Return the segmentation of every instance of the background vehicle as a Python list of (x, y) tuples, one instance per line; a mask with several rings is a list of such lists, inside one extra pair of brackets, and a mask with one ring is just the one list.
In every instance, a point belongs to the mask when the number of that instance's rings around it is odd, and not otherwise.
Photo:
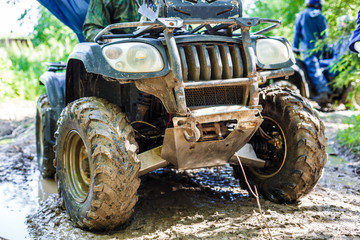
[[(296, 58), (296, 63), (293, 67), (295, 73), (287, 79), (278, 79), (274, 81), (273, 85), (283, 87), (287, 87), (305, 97), (311, 99), (316, 95), (316, 90), (308, 75), (306, 66), (302, 60)], [(354, 83), (346, 87), (339, 88), (334, 86), (334, 80), (337, 74), (330, 74), (328, 67), (330, 66), (323, 64), (322, 69), (323, 73), (328, 83), (331, 90), (328, 101), (324, 102), (319, 102), (320, 106), (325, 106), (329, 103), (336, 104), (346, 104), (351, 100), (351, 105), (357, 109), (360, 109), (360, 93), (357, 89), (357, 85), (358, 84)]]
[[(52, 162), (46, 147), (54, 143), (56, 174), (61, 196), (67, 211), (76, 225), (88, 229), (111, 229), (126, 222), (130, 217), (137, 200), (136, 192), (140, 184), (139, 176), (165, 166), (183, 169), (218, 166), (230, 163), (234, 168), (234, 175), (239, 179), (241, 186), (247, 188), (239, 168), (238, 155), (244, 165), (250, 185), (256, 185), (259, 192), (263, 197), (280, 203), (294, 203), (313, 189), (320, 177), (327, 159), (324, 126), (317, 114), (302, 97), (289, 90), (276, 87), (259, 89), (259, 85), (272, 78), (289, 77), (293, 72), (294, 57), (286, 39), (265, 37), (261, 34), (281, 25), (277, 20), (241, 17), (242, 6), (240, 1), (165, 1), (155, 1), (155, 6), (144, 5), (146, 17), (154, 20), (141, 22), (111, 24), (98, 34), (94, 43), (80, 43), (74, 49), (68, 61), (65, 73), (48, 71), (41, 78), (47, 89), (48, 104), (44, 104), (46, 97), (39, 98), (39, 117), (37, 122), (38, 154), (43, 173), (47, 176), (44, 166), (51, 166)], [(107, 35), (113, 28), (139, 27), (132, 33)], [(250, 34), (250, 28), (263, 23), (273, 24), (257, 32)]]

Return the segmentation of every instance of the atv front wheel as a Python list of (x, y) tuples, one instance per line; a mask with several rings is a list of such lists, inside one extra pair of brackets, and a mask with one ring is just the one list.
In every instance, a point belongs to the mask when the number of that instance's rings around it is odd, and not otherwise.
[(53, 162), (55, 158), (55, 154), (53, 148), (53, 143), (47, 139), (45, 135), (48, 130), (49, 126), (47, 124), (45, 116), (47, 110), (50, 106), (48, 96), (44, 94), (44, 95), (40, 96), (37, 103), (36, 116), (35, 122), (36, 128), (36, 145), (38, 165), (42, 176), (45, 178), (53, 178), (55, 173), (55, 168)]
[(288, 88), (293, 91), (297, 94), (301, 95), (300, 93), (300, 89), (294, 84), (286, 80), (279, 80), (281, 81), (276, 81), (271, 84), (271, 87)]
[(56, 165), (59, 189), (67, 211), (76, 225), (86, 229), (99, 230), (112, 229), (126, 222), (132, 216), (133, 208), (137, 201), (137, 192), (140, 182), (138, 177), (139, 163), (136, 153), (138, 146), (135, 140), (132, 127), (128, 123), (126, 116), (117, 106), (105, 100), (93, 97), (75, 100), (63, 110), (58, 123), (58, 129), (56, 133)]
[[(265, 88), (260, 93), (260, 103), (263, 107), (262, 113), (264, 121), (258, 130), (250, 141), (255, 151), (258, 158), (265, 160), (267, 164), (264, 168), (244, 167), (246, 175), (251, 187), (256, 186), (260, 195), (269, 200), (280, 203), (290, 203), (295, 202), (310, 192), (315, 186), (322, 174), (327, 159), (326, 150), (326, 140), (324, 132), (324, 126), (318, 115), (303, 98), (288, 89), (274, 88)], [(239, 165), (234, 166), (234, 176), (239, 178), (241, 187), (247, 189), (248, 188)]]

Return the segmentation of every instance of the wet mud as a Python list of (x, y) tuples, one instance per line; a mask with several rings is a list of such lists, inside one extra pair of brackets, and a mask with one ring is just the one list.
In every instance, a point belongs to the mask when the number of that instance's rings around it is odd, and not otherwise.
[[(251, 197), (245, 190), (240, 189), (238, 182), (232, 177), (232, 168), (228, 166), (219, 168), (203, 169), (182, 172), (170, 169), (161, 169), (141, 177), (141, 184), (138, 194), (139, 198), (133, 217), (126, 226), (111, 232), (90, 232), (74, 227), (62, 206), (62, 200), (57, 196), (56, 182), (41, 180), (37, 169), (34, 130), (33, 123), (27, 126), (25, 131), (10, 142), (0, 141), (0, 238), (9, 239), (225, 239), (269, 239), (266, 235), (267, 231), (258, 221), (260, 217), (255, 198)], [(341, 121), (355, 112), (334, 112), (332, 113), (321, 113), (321, 117), (325, 122), (328, 141), (329, 160), (326, 166), (324, 175), (314, 190), (297, 204), (289, 205), (280, 205), (264, 200), (260, 200), (262, 210), (273, 239), (360, 239), (360, 158), (347, 150), (339, 147), (334, 138), (337, 128), (346, 127)], [(15, 121), (2, 120), (0, 124), (0, 129), (6, 128)], [(12, 129), (16, 129), (22, 123), (18, 122)]]

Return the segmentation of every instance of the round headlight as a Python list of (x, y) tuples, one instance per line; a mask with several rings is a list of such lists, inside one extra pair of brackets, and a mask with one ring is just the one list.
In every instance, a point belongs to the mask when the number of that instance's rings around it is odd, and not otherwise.
[(282, 63), (287, 62), (290, 58), (289, 52), (286, 45), (280, 41), (279, 40), (271, 39), (258, 39), (256, 43), (256, 53), (258, 61), (262, 64), (270, 65)]
[(106, 46), (103, 49), (103, 54), (108, 63), (116, 70), (120, 72), (139, 73), (153, 72), (157, 72), (161, 71), (164, 67), (164, 62), (160, 53), (155, 47), (149, 44), (137, 42), (118, 43)]
[(111, 46), (107, 48), (106, 48), (104, 52), (106, 57), (113, 60), (114, 59), (118, 59), (121, 55), (122, 51), (121, 48), (116, 47), (112, 46)]
[[(131, 67), (135, 69), (144, 68), (150, 68), (151, 66), (156, 60), (154, 57), (154, 52), (152, 52), (152, 49), (147, 48), (143, 46), (133, 46), (135, 47), (131, 47), (127, 53), (127, 61)], [(159, 71), (161, 70), (160, 68)]]

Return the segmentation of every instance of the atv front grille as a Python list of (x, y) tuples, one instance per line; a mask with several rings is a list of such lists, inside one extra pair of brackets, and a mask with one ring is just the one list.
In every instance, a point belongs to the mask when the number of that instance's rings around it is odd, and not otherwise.
[(239, 105), (244, 104), (244, 86), (223, 86), (221, 87), (208, 87), (204, 88), (186, 89), (185, 90), (186, 103), (188, 107), (219, 105)]
[(202, 43), (182, 43), (178, 45), (178, 47), (182, 63), (183, 82), (192, 81), (219, 80), (223, 79), (240, 78), (244, 76), (244, 68), (241, 53), (241, 45), (233, 43), (234, 44), (224, 43), (209, 43), (206, 42)]
[[(226, 80), (229, 80), (242, 78), (246, 75), (242, 58), (242, 44), (236, 43), (215, 41), (217, 42), (205, 42), (182, 42), (178, 44), (182, 68), (183, 81), (188, 84), (199, 83), (197, 87), (185, 86), (185, 95), (187, 107), (209, 106), (226, 105), (246, 105), (249, 86), (245, 84), (225, 84)], [(215, 80), (220, 80), (225, 81), (223, 85), (212, 85)]]

